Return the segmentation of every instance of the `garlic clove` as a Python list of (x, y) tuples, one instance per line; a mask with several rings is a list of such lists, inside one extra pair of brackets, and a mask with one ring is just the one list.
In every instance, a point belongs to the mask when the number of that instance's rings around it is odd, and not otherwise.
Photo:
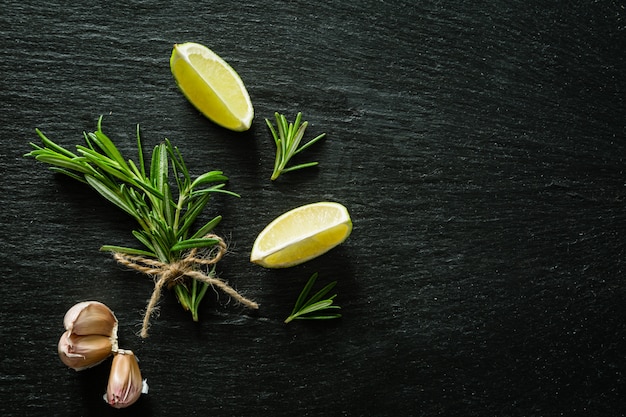
[(129, 406), (136, 402), (140, 397), (142, 393), (148, 393), (148, 387), (146, 381), (142, 379), (137, 359), (131, 350), (120, 350), (115, 355), (112, 362), (105, 400), (110, 405), (115, 408), (124, 408)]
[(77, 304), (68, 310), (64, 318), (64, 324), (66, 329), (77, 335), (99, 335), (117, 338), (117, 332), (118, 322), (114, 314), (105, 304), (95, 301), (86, 301)]
[(113, 343), (112, 338), (100, 335), (87, 335), (83, 336), (74, 334), (68, 329), (61, 337), (58, 344), (58, 353), (61, 361), (69, 367), (78, 371), (86, 369), (97, 365), (104, 361), (112, 353), (113, 347)]

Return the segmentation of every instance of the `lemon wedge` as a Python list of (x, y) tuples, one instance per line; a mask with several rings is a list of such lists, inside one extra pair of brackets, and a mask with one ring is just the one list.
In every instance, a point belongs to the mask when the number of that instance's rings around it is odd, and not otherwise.
[(180, 89), (190, 102), (203, 114), (217, 124), (231, 130), (238, 131), (244, 131), (250, 128), (254, 114), (254, 112), (249, 95), (241, 79), (234, 69), (220, 57), (206, 46), (197, 43), (189, 42), (175, 45), (170, 60), (171, 71)]
[(283, 268), (300, 264), (323, 254), (346, 240), (352, 230), (352, 222), (346, 207), (338, 203), (332, 202), (318, 202), (293, 209), (276, 218), (260, 233), (254, 243), (250, 258), (251, 262), (255, 263), (267, 268)]

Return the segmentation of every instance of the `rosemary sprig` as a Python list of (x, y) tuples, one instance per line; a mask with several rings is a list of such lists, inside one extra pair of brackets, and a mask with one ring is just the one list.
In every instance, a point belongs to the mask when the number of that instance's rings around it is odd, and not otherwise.
[(329, 291), (335, 287), (337, 281), (331, 282), (307, 300), (306, 300), (319, 274), (315, 272), (309, 279), (299, 296), (290, 315), (283, 322), (288, 323), (295, 319), (332, 319), (341, 317), (341, 314), (319, 314), (318, 312), (331, 309), (340, 309), (340, 306), (332, 305), (336, 294), (326, 299), (322, 299)]
[(294, 123), (288, 123), (285, 116), (276, 112), (275, 117), (277, 124), (276, 130), (268, 119), (265, 120), (272, 134), (277, 149), (273, 173), (271, 177), (272, 181), (277, 179), (281, 173), (287, 172), (318, 165), (318, 162), (312, 162), (286, 167), (292, 157), (309, 147), (324, 137), (325, 132), (299, 147), (309, 122), (305, 121), (301, 123), (302, 114), (299, 112)]
[[(223, 189), (228, 178), (220, 171), (211, 171), (192, 178), (179, 150), (167, 140), (153, 148), (149, 168), (145, 163), (138, 125), (136, 135), (139, 161), (125, 160), (113, 142), (101, 131), (102, 117), (99, 117), (96, 132), (83, 134), (87, 146), (76, 145), (76, 153), (66, 149), (49, 139), (39, 129), (35, 130), (42, 141), (42, 146), (32, 143), (33, 150), (25, 155), (51, 165), (50, 169), (89, 185), (105, 198), (135, 219), (140, 228), (131, 232), (144, 248), (140, 249), (109, 245), (102, 246), (101, 250), (154, 258), (168, 264), (180, 260), (184, 252), (193, 248), (210, 248), (218, 243), (217, 239), (204, 238), (222, 219), (218, 215), (191, 234), (191, 227), (209, 201), (211, 194), (217, 192), (238, 196), (234, 193)], [(179, 282), (175, 284), (174, 291), (183, 308), (190, 311), (194, 320), (198, 321), (198, 309), (200, 301), (207, 291), (207, 283)], [(174, 191), (170, 183), (176, 185)]]

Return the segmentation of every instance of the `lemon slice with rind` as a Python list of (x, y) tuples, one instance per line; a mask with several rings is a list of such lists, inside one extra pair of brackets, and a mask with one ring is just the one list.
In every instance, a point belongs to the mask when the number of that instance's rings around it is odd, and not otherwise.
[(352, 222), (346, 207), (336, 202), (318, 202), (293, 209), (283, 214), (271, 222), (258, 236), (254, 243), (250, 258), (251, 262), (255, 263), (267, 268), (284, 268), (300, 264), (323, 254), (345, 241), (352, 231)]
[(231, 130), (238, 131), (244, 131), (250, 128), (254, 114), (253, 107), (248, 93), (242, 80), (232, 67), (214, 52), (205, 46), (197, 43), (189, 42), (175, 45), (170, 60), (171, 71), (180, 89), (189, 101), (203, 114), (217, 124)]

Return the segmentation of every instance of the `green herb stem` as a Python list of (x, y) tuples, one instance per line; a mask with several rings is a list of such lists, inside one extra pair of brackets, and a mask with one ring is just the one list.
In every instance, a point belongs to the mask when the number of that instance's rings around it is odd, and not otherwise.
[(280, 174), (318, 165), (318, 162), (310, 162), (286, 167), (293, 156), (299, 153), (325, 137), (325, 133), (318, 136), (301, 146), (299, 146), (304, 136), (305, 131), (309, 122), (301, 122), (302, 116), (301, 112), (298, 113), (293, 123), (288, 123), (285, 116), (277, 112), (275, 113), (276, 125), (276, 129), (268, 119), (264, 119), (273, 137), (276, 147), (276, 155), (274, 165), (274, 169), (271, 178), (272, 181), (276, 180)]
[(340, 309), (340, 307), (332, 304), (337, 294), (335, 294), (323, 300), (327, 293), (335, 287), (337, 281), (331, 282), (308, 299), (307, 298), (319, 274), (314, 273), (309, 279), (298, 297), (291, 313), (283, 322), (288, 323), (296, 319), (332, 319), (341, 317), (341, 314), (319, 314), (321, 311), (333, 309)]

